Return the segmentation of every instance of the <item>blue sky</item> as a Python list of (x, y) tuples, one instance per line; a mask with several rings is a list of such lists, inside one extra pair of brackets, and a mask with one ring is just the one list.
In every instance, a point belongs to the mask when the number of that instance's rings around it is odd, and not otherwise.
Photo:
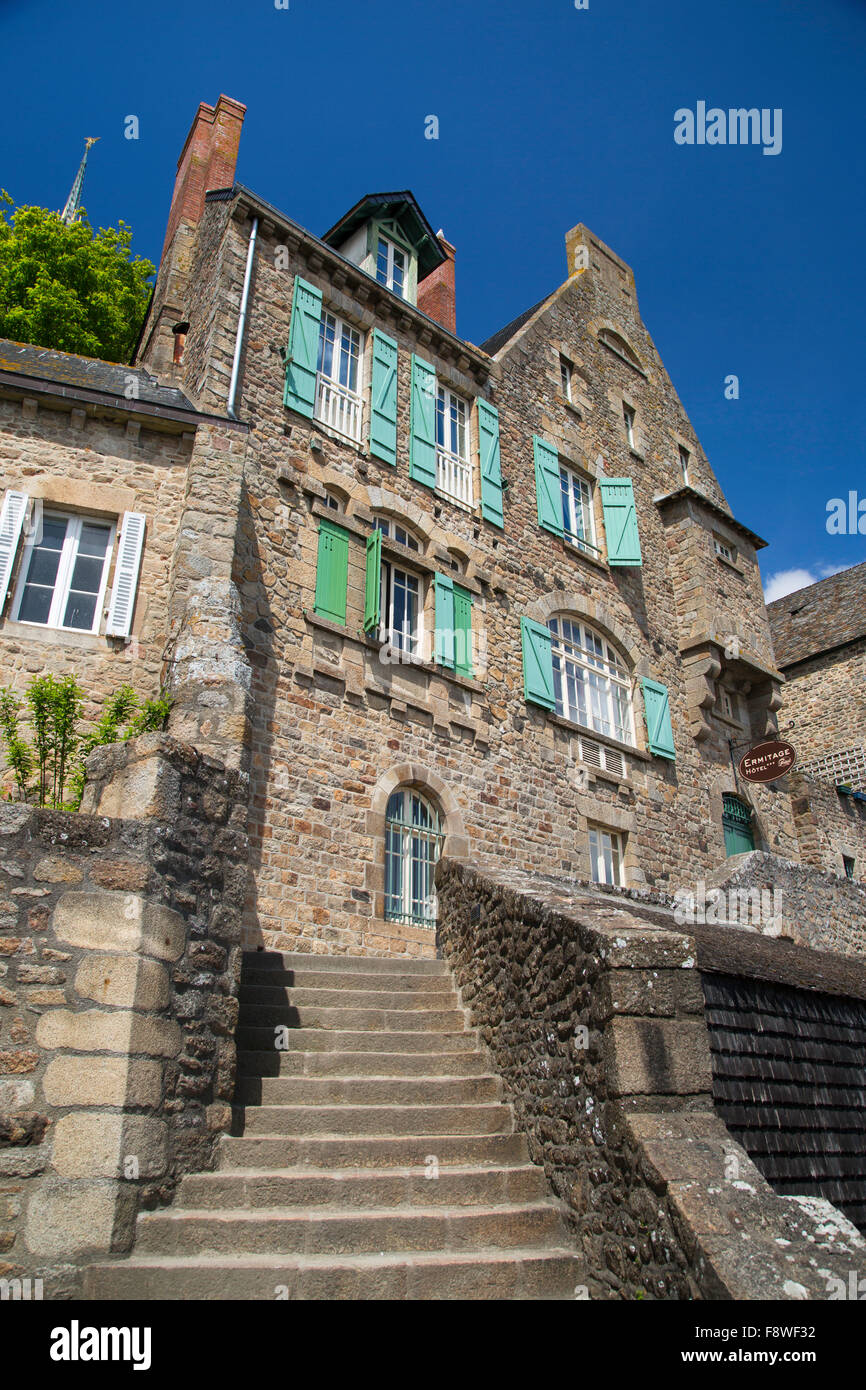
[[(267, 0), (119, 4), (89, 0), (46, 6), (43, 0), (5, 0), (0, 9), (0, 70), (7, 114), (0, 143), (0, 183), (17, 201), (62, 207), (88, 134), (103, 137), (91, 155), (84, 201), (93, 224), (132, 223), (137, 251), (155, 260), (161, 247), (176, 160), (197, 104), (225, 92), (248, 105), (237, 177), (310, 229), (321, 234), (366, 191), (408, 186), (458, 249), (458, 330), (477, 343), (565, 279), (564, 232), (582, 220), (634, 267), (642, 314), (736, 515), (772, 543), (761, 555), (764, 577), (800, 569), (813, 578), (866, 559), (866, 537), (827, 534), (827, 501), (853, 491), (865, 499), (863, 388), (866, 2), (858, 0), (732, 0), (712, 6), (689, 0), (591, 0), (583, 11), (570, 0), (447, 0), (420, 6), (385, 0), (290, 0), (286, 10)], [(783, 109), (783, 150), (774, 157), (753, 146), (679, 146), (674, 141), (674, 111), (714, 106)], [(124, 117), (139, 117), (140, 139), (124, 140)], [(439, 116), (439, 141), (424, 139), (424, 119)], [(739, 377), (740, 399), (724, 399), (726, 375)]]

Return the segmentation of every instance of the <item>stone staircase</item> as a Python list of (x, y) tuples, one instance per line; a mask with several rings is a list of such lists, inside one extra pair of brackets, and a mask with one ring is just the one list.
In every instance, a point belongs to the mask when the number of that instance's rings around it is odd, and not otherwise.
[[(540, 1168), (533, 1165), (476, 1035), (469, 1031), (447, 965), (442, 961), (310, 956), (258, 952), (245, 955), (240, 997), (237, 1135), (222, 1137), (216, 1170), (183, 1177), (173, 1207), (140, 1215), (133, 1255), (93, 1266), (84, 1277), (86, 1299), (571, 1299), (582, 1270)], [(274, 1050), (277, 1026), (288, 1025), (288, 1050)]]

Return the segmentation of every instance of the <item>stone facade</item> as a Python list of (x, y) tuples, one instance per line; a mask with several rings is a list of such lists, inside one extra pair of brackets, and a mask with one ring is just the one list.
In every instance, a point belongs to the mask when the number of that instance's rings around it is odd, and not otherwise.
[[(14, 805), (0, 806), (0, 1278), (41, 1277), (46, 1298), (75, 1295), (81, 1268), (93, 1255), (130, 1248), (138, 1208), (168, 1201), (181, 1174), (210, 1167), (217, 1135), (229, 1129), (234, 1088), (240, 928), (246, 881), (245, 779), (163, 735), (96, 753), (90, 795), (113, 777), (118, 817), (63, 814)], [(118, 758), (128, 772), (125, 801), (119, 792)]]

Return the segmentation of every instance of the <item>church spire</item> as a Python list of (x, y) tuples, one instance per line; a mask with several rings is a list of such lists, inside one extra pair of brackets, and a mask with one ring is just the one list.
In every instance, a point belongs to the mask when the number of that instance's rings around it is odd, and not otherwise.
[(67, 226), (76, 220), (80, 210), (82, 190), (89, 149), (101, 137), (87, 137), (85, 144), (85, 151), (74, 182), (65, 206), (61, 214), (61, 219)]

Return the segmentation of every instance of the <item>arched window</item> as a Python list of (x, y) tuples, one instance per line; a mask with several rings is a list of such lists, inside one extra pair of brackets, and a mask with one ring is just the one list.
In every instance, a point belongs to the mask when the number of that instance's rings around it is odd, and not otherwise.
[(640, 371), (643, 370), (636, 352), (622, 336), (610, 329), (602, 328), (598, 334), (598, 339), (601, 343)]
[(386, 809), (385, 853), (385, 917), (389, 920), (418, 925), (434, 925), (436, 918), (436, 899), (433, 875), (440, 854), (443, 837), (438, 813), (419, 792), (403, 787), (391, 794)]
[(755, 846), (752, 824), (752, 812), (748, 805), (735, 795), (723, 794), (723, 821), (726, 857), (753, 850)]
[(617, 651), (604, 637), (577, 619), (560, 616), (551, 620), (553, 674), (556, 711), (559, 715), (623, 743), (634, 744), (630, 677), (627, 667)]

